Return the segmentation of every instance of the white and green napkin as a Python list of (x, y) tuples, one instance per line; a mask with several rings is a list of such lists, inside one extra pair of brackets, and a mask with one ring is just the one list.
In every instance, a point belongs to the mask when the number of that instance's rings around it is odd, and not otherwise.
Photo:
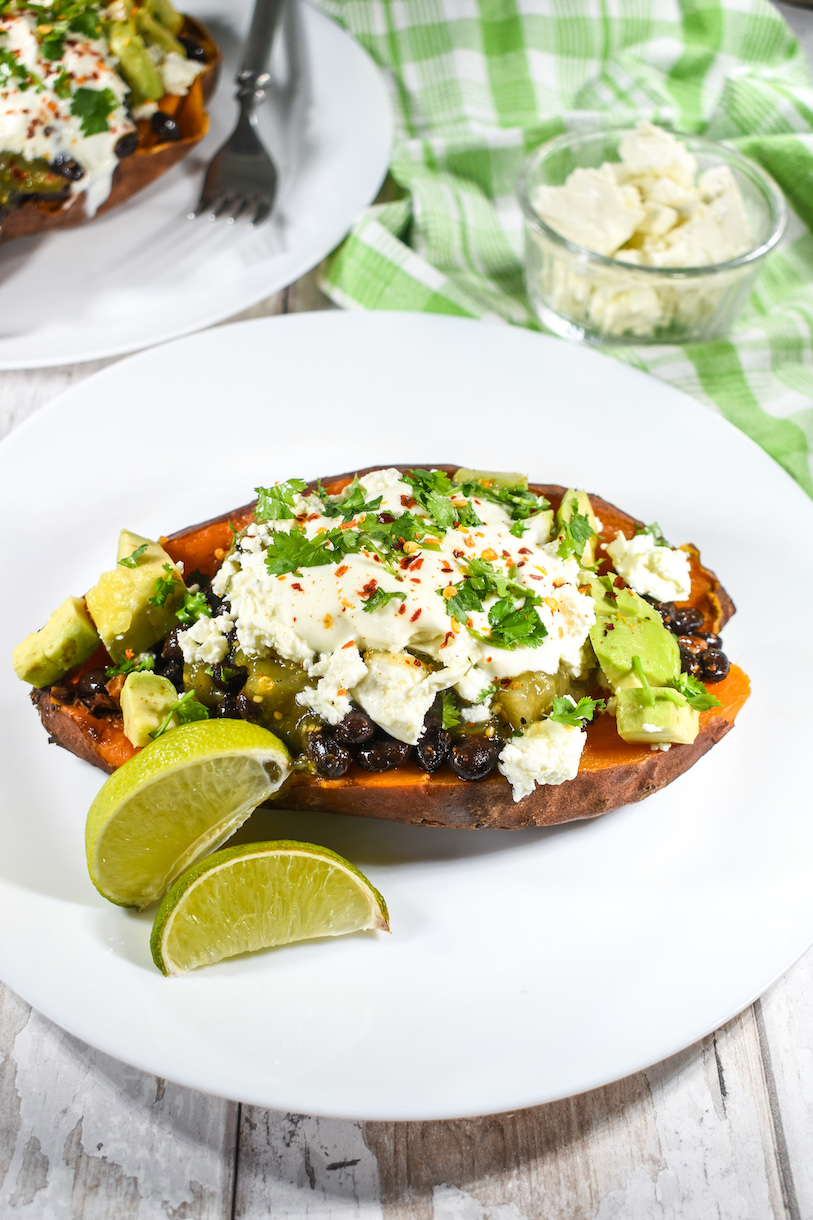
[(767, 0), (509, 0), (320, 0), (321, 7), (345, 26), (370, 53), (386, 75), (395, 109), (396, 135), (391, 171), (393, 200), (369, 208), (328, 264), (324, 288), (335, 302), (348, 308), (428, 311), (502, 320), (537, 327), (521, 279), (522, 223), (513, 188), (523, 157), (542, 142), (573, 128), (630, 126), (645, 118), (672, 128), (733, 142), (767, 169), (782, 187), (794, 213), (784, 245), (770, 257), (747, 308), (729, 339), (682, 346), (613, 348), (616, 355), (711, 404), (756, 441), (813, 496), (813, 166), (813, 87), (805, 56), (783, 19)]

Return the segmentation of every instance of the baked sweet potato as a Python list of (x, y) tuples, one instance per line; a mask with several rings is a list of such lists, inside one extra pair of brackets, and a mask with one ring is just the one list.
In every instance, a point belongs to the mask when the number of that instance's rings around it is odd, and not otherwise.
[[(206, 65), (183, 96), (167, 94), (158, 103), (159, 110), (175, 119), (180, 136), (171, 140), (160, 139), (153, 130), (149, 119), (137, 121), (138, 142), (134, 152), (120, 161), (114, 172), (110, 193), (95, 212), (96, 216), (105, 214), (122, 204), (150, 185), (186, 156), (193, 146), (203, 139), (209, 128), (209, 117), (206, 106), (216, 86), (221, 58), (219, 48), (205, 26), (187, 15), (180, 35), (197, 41), (206, 53)], [(4, 214), (0, 211), (0, 242), (80, 225), (88, 219), (83, 194), (66, 198), (64, 192), (53, 197), (24, 197)]]
[[(596, 815), (652, 794), (682, 774), (728, 732), (750, 692), (747, 676), (734, 665), (726, 677), (712, 688), (721, 705), (701, 713), (700, 732), (693, 743), (660, 750), (624, 742), (617, 734), (614, 717), (602, 712), (587, 728), (587, 741), (576, 778), (557, 785), (539, 785), (530, 795), (515, 803), (509, 782), (496, 772), (477, 782), (462, 781), (447, 767), (430, 775), (409, 761), (393, 770), (373, 774), (354, 764), (340, 779), (325, 779), (302, 770), (294, 773), (275, 801), (283, 807), (369, 816), (415, 824), (461, 828), (519, 828), (535, 825), (544, 826)], [(98, 655), (72, 673), (59, 688), (32, 691), (32, 698), (52, 741), (107, 771), (112, 771), (134, 753), (117, 716), (96, 716), (76, 698), (76, 684), (83, 673), (101, 663)], [(230, 546), (234, 531), (251, 522), (256, 501), (160, 540), (172, 559), (183, 563), (185, 572), (212, 577)], [(696, 547), (686, 546), (691, 558), (692, 590), (688, 604), (703, 612), (703, 629), (718, 633), (734, 612), (734, 605), (714, 573), (702, 566)], [(593, 494), (590, 501), (603, 526), (597, 557), (619, 529), (629, 538), (642, 523)], [(530, 490), (546, 497), (557, 509), (566, 489), (558, 485), (530, 485)], [(327, 491), (335, 495), (354, 478), (350, 473), (321, 481)], [(432, 466), (452, 474), (455, 466)]]

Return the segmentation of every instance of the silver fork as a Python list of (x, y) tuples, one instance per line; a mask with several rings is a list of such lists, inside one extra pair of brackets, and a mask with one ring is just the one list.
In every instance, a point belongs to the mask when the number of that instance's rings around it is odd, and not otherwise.
[(284, 0), (256, 0), (242, 66), (236, 78), (238, 86), (236, 97), (240, 105), (240, 115), (233, 133), (211, 160), (206, 173), (200, 198), (190, 218), (208, 215), (213, 219), (224, 217), (231, 224), (245, 213), (251, 213), (251, 223), (256, 227), (271, 215), (277, 193), (278, 175), (275, 164), (257, 134), (257, 111), (265, 97), (270, 78), (268, 63)]

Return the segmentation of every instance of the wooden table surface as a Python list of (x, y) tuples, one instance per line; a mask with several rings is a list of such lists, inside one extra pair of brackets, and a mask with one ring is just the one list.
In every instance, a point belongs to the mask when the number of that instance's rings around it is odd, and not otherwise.
[[(0, 1218), (6, 1220), (300, 1220), (408, 1220), (770, 1220), (813, 1220), (813, 949), (755, 1004), (716, 1033), (661, 1064), (603, 1089), (539, 1108), (475, 1119), (421, 1123), (362, 1123), (275, 1112), (203, 1095), (123, 1065), (65, 1033), (0, 984)], [(104, 366), (108, 361), (65, 368), (0, 374), (0, 437), (58, 393)], [(325, 307), (313, 274), (243, 315), (250, 317)], [(781, 7), (809, 50), (813, 50), (813, 11)]]

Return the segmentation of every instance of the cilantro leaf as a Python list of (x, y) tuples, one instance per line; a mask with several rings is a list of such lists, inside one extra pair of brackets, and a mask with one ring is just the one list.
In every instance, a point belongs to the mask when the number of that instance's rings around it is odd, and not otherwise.
[(529, 598), (517, 609), (510, 600), (501, 600), (496, 602), (489, 611), (488, 617), (491, 630), (489, 635), (482, 634), (471, 628), (472, 634), (484, 641), (500, 648), (513, 649), (519, 646), (530, 647), (539, 647), (549, 633), (536, 610), (534, 601)]
[(367, 598), (363, 607), (364, 612), (370, 613), (377, 609), (384, 607), (393, 599), (400, 599), (402, 602), (406, 600), (406, 594), (399, 591), (392, 592), (386, 591), (379, 586), (375, 590), (371, 596)]
[(444, 531), (458, 524), (472, 527), (482, 524), (471, 504), (457, 505), (452, 503), (451, 495), (462, 495), (461, 489), (454, 485), (447, 474), (441, 471), (429, 471), (422, 468), (417, 468), (404, 474), (402, 478), (412, 489), (414, 499), (429, 515), (436, 525)]
[(265, 553), (265, 561), (270, 575), (299, 574), (299, 567), (322, 566), (338, 562), (342, 553), (328, 547), (334, 532), (321, 534), (314, 539), (308, 539), (303, 531), (294, 529), (289, 533), (278, 532), (274, 535)]
[(179, 725), (210, 718), (209, 710), (196, 699), (194, 690), (189, 690), (172, 705), (167, 715), (158, 728), (150, 733), (152, 740), (160, 737), (170, 726), (173, 716), (177, 718)]
[(112, 665), (105, 668), (105, 676), (109, 679), (117, 675), (126, 675), (132, 672), (150, 671), (154, 669), (155, 661), (154, 654), (146, 653), (139, 656), (125, 656), (118, 665)]
[(365, 491), (356, 475), (343, 494), (342, 499), (338, 502), (331, 500), (320, 484), (317, 492), (322, 500), (326, 516), (341, 516), (345, 522), (362, 515), (375, 515), (380, 509), (382, 500), (381, 496), (369, 501), (365, 501)]
[(169, 596), (176, 592), (180, 583), (176, 578), (171, 564), (164, 563), (163, 569), (167, 576), (157, 576), (155, 583), (155, 591), (154, 595), (148, 599), (149, 604), (161, 607), (165, 605)]
[(294, 496), (305, 490), (306, 484), (305, 480), (293, 478), (266, 488), (259, 487), (255, 488), (258, 498), (258, 503), (255, 512), (255, 521), (260, 522), (292, 519), (297, 515), (293, 512)]
[(204, 593), (200, 591), (193, 593), (186, 589), (183, 603), (176, 612), (176, 616), (179, 622), (189, 626), (202, 617), (212, 617), (212, 612)]
[(67, 71), (64, 67), (53, 83), (53, 88), (58, 97), (64, 100), (71, 95), (71, 79)]
[(593, 538), (597, 536), (586, 515), (578, 512), (575, 505), (570, 521), (563, 523), (560, 532), (559, 546), (557, 552), (559, 558), (565, 559), (572, 555), (580, 562), (583, 554), (585, 545)]
[(119, 104), (115, 94), (108, 88), (96, 90), (79, 87), (73, 95), (71, 102), (71, 114), (81, 119), (81, 128), (83, 136), (89, 136), (109, 130), (108, 117)]
[(658, 546), (668, 546), (670, 545), (665, 538), (657, 522), (652, 523), (636, 528), (634, 536), (646, 535), (650, 535)]
[(70, 31), (82, 34), (89, 39), (98, 39), (101, 35), (102, 29), (98, 14), (91, 9), (86, 8), (71, 19), (68, 27)]
[[(518, 485), (514, 487), (504, 487), (491, 483), (484, 483), (477, 481), (470, 481), (462, 484), (461, 489), (464, 495), (470, 498), (475, 497), (499, 504), (506, 508), (512, 520), (516, 521), (525, 520), (532, 515), (551, 506), (544, 496), (539, 496), (527, 489)], [(521, 533), (514, 535), (521, 538)]]
[(553, 709), (548, 718), (558, 723), (582, 728), (585, 721), (592, 720), (596, 713), (604, 709), (606, 705), (604, 701), (585, 697), (576, 702), (569, 696), (556, 696), (553, 700)]
[(673, 683), (674, 688), (685, 697), (692, 708), (698, 711), (704, 711), (716, 706), (721, 706), (721, 701), (707, 691), (702, 682), (695, 675), (681, 673)]
[(451, 690), (447, 690), (442, 693), (442, 729), (447, 730), (452, 729), (458, 726), (460, 722), (460, 715), (455, 695)]
[(474, 702), (475, 705), (483, 704), (486, 700), (496, 693), (498, 688), (495, 684), (491, 684), (483, 689), (477, 697)]
[(61, 59), (64, 53), (64, 31), (56, 27), (50, 30), (42, 39), (40, 46), (42, 56), (45, 60), (52, 61), (56, 61)]
[(149, 544), (145, 542), (139, 546), (128, 556), (123, 557), (117, 562), (121, 565), (131, 569), (137, 568), (139, 560), (147, 549)]
[(508, 532), (513, 536), (521, 539), (528, 527), (524, 523), (523, 519), (517, 519)]
[[(456, 586), (456, 593), (446, 601), (447, 612), (462, 622), (466, 622), (468, 615), (473, 611), (482, 611), (483, 607), (480, 595), (475, 587), (475, 583), (468, 579), (465, 579)], [(444, 596), (444, 590), (438, 590), (439, 595)]]

